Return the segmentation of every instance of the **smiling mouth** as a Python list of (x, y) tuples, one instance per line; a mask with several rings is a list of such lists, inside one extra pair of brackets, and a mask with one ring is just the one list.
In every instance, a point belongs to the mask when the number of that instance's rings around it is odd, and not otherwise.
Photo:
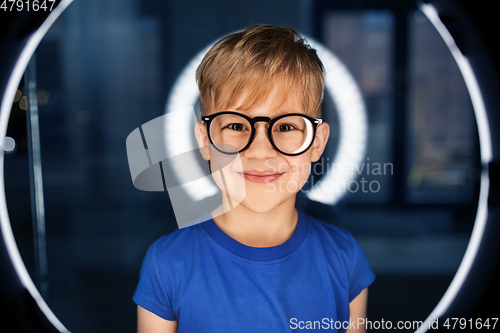
[(238, 174), (242, 175), (245, 179), (251, 182), (258, 183), (269, 183), (274, 181), (280, 178), (283, 174), (284, 173), (268, 172), (264, 172), (253, 170), (249, 171), (245, 171), (242, 173), (239, 172)]

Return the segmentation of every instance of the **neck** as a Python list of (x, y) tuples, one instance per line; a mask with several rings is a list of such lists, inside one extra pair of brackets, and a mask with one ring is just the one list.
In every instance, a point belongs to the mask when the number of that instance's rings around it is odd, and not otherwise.
[(295, 200), (288, 200), (291, 202), (286, 202), (280, 205), (271, 211), (262, 213), (252, 211), (240, 204), (227, 212), (214, 218), (214, 221), (222, 231), (237, 241), (245, 245), (255, 247), (270, 247), (279, 245), (283, 243), (291, 237), (296, 227), (298, 220), (298, 214), (295, 208)]

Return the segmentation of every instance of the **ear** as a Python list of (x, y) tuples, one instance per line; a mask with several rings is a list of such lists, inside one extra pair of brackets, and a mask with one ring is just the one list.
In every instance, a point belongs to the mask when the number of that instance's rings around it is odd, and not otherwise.
[(205, 124), (202, 122), (197, 122), (194, 129), (195, 131), (195, 135), (201, 155), (206, 160), (210, 160), (209, 142), (208, 135)]
[(318, 126), (316, 133), (316, 136), (313, 144), (311, 148), (311, 161), (314, 162), (318, 161), (323, 153), (324, 150), (328, 141), (329, 136), (330, 132), (330, 125), (325, 122)]

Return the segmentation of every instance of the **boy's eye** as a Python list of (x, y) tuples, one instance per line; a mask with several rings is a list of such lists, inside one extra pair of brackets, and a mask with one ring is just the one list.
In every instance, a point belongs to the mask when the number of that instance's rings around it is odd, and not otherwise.
[(275, 129), (275, 131), (280, 132), (288, 132), (293, 130), (297, 128), (294, 125), (290, 124), (279, 124)]
[(240, 123), (231, 123), (224, 127), (230, 129), (234, 131), (242, 131), (247, 130), (246, 126), (244, 124)]

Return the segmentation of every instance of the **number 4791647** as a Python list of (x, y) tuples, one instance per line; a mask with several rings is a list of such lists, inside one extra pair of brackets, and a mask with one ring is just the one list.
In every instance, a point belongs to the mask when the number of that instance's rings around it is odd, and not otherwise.
[(17, 11), (52, 11), (53, 8), (57, 0), (3, 0), (0, 6), (0, 10), (12, 12)]
[(448, 329), (465, 329), (469, 330), (476, 329), (490, 329), (494, 330), (499, 318), (477, 318), (473, 319), (473, 318), (468, 319), (464, 318), (447, 318), (442, 325)]

